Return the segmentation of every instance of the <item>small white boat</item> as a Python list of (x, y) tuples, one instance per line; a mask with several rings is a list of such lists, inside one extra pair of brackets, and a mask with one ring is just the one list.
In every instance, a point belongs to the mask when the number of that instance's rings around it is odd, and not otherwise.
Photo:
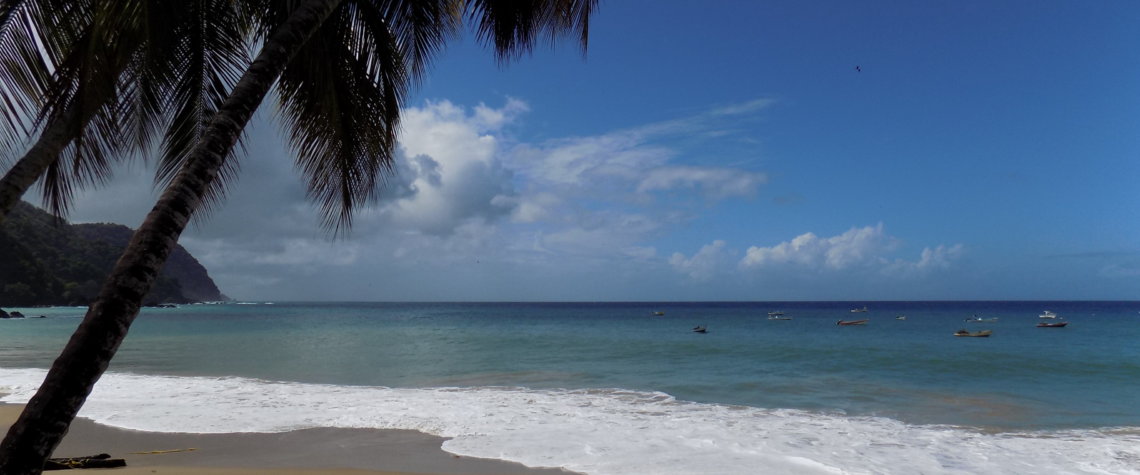
[(904, 315), (899, 315), (895, 317), (897, 321), (898, 320), (905, 320), (908, 318)]
[(780, 313), (776, 315), (769, 314), (768, 319), (771, 320), (790, 320), (793, 318), (785, 316), (784, 315), (783, 313)]
[(769, 317), (778, 316), (783, 316), (784, 314), (784, 312), (780, 311), (770, 311), (772, 312), (768, 312), (767, 314)]
[(849, 311), (852, 313), (864, 313), (868, 312), (868, 308), (865, 306), (861, 308), (854, 308)]
[(1046, 310), (1041, 314), (1040, 313), (1039, 318), (1046, 319), (1054, 319), (1058, 318), (1056, 314), (1054, 312), (1047, 310)]

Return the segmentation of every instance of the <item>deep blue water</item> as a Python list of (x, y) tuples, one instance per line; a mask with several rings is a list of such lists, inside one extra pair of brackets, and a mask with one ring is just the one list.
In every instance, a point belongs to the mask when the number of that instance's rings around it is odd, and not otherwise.
[[(170, 309), (144, 309), (112, 365), (111, 371), (158, 375), (239, 376), (281, 381), (396, 387), (441, 387), (615, 388), (663, 392), (687, 401), (891, 417), (912, 424), (954, 424), (997, 430), (1092, 428), (1140, 425), (1140, 302), (801, 302), (701, 303), (277, 303), (273, 305), (196, 305)], [(74, 329), (85, 308), (21, 309), (26, 313), (50, 318), (0, 321), (0, 368), (47, 368)], [(1037, 328), (1038, 314), (1048, 308), (1070, 323), (1066, 328)], [(991, 338), (956, 338), (951, 334), (960, 328), (994, 330)], [(838, 327), (837, 319), (870, 318), (867, 326)], [(965, 323), (973, 315), (999, 318), (995, 323)], [(771, 321), (766, 313), (783, 310), (792, 320)], [(691, 333), (690, 328), (707, 324), (709, 334)], [(849, 309), (866, 305), (870, 312), (854, 315)]]

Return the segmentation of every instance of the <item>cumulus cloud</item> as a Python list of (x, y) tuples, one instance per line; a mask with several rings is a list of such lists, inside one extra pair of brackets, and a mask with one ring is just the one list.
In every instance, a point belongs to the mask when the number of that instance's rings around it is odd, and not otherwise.
[[(523, 101), (509, 98), (497, 105), (463, 106), (441, 99), (405, 109), (394, 166), (373, 200), (355, 216), (351, 233), (334, 242), (321, 228), (317, 208), (308, 198), (285, 139), (263, 114), (251, 125), (246, 143), (249, 154), (240, 158), (241, 170), (220, 207), (185, 233), (181, 242), (207, 266), (225, 292), (238, 297), (273, 296), (295, 298), (388, 298), (429, 297), (411, 278), (377, 277), (398, 272), (435, 281), (442, 271), (478, 264), (467, 271), (472, 275), (491, 266), (516, 269), (501, 275), (548, 275), (548, 283), (573, 271), (599, 289), (602, 281), (626, 275), (641, 282), (671, 265), (692, 278), (705, 279), (731, 264), (734, 256), (721, 240), (688, 257), (659, 252), (653, 241), (696, 217), (713, 202), (751, 196), (767, 181), (763, 173), (748, 168), (758, 162), (751, 153), (727, 154), (718, 147), (726, 141), (743, 140), (731, 125), (765, 107), (767, 101), (753, 101), (680, 118), (587, 136), (558, 137), (529, 142), (516, 136), (531, 108)], [(75, 215), (77, 221), (117, 221), (136, 227), (154, 200), (146, 169), (123, 172), (132, 178), (82, 196)], [(354, 293), (373, 285), (388, 291), (421, 292), (397, 295)], [(537, 282), (532, 279), (516, 279), (502, 295)], [(490, 283), (469, 274), (466, 286), (474, 290)], [(463, 277), (450, 272), (444, 281), (458, 283)], [(101, 203), (112, 204), (113, 215), (96, 205)]]
[(783, 266), (822, 271), (839, 271), (854, 268), (878, 268), (886, 272), (899, 271), (921, 271), (947, 268), (964, 253), (964, 248), (960, 243), (950, 246), (940, 245), (934, 248), (924, 248), (918, 260), (890, 259), (889, 255), (899, 247), (901, 241), (885, 233), (883, 223), (877, 225), (851, 229), (839, 235), (830, 237), (820, 237), (810, 232), (802, 234), (790, 240), (768, 247), (750, 246), (738, 265), (744, 269), (760, 269)]
[(877, 225), (851, 229), (840, 235), (827, 238), (822, 238), (810, 232), (798, 236), (791, 240), (769, 247), (750, 246), (740, 264), (744, 268), (754, 267), (758, 268), (772, 265), (789, 263), (812, 268), (843, 269), (870, 262), (881, 261), (883, 254), (893, 249), (897, 241), (884, 233), (882, 222)]
[(493, 221), (510, 215), (518, 202), (514, 197), (513, 173), (502, 166), (500, 142), (495, 133), (528, 109), (524, 102), (512, 99), (498, 110), (481, 104), (471, 111), (446, 101), (430, 102), (421, 107), (406, 108), (400, 140), (402, 157), (407, 157), (399, 167), (397, 175), (409, 191), (382, 205), (376, 213), (391, 219), (396, 226), (422, 233), (447, 235), (469, 220)]
[(676, 270), (687, 275), (695, 280), (708, 280), (713, 277), (723, 263), (728, 257), (725, 240), (716, 240), (704, 246), (691, 257), (687, 257), (680, 253), (674, 253), (669, 260), (669, 264)]
[(923, 249), (920, 260), (914, 266), (919, 269), (938, 268), (946, 268), (950, 267), (953, 261), (958, 259), (964, 253), (964, 247), (961, 243), (950, 246), (940, 245), (932, 249), (928, 247)]

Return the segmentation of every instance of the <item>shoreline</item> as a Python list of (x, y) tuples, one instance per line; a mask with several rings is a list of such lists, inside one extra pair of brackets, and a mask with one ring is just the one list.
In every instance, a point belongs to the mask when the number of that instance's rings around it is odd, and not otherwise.
[[(280, 433), (236, 433), (216, 434), (160, 433), (120, 429), (77, 417), (52, 457), (74, 457), (106, 453), (126, 460), (128, 467), (113, 469), (119, 474), (209, 475), (222, 474), (263, 475), (278, 473), (297, 475), (333, 474), (378, 475), (432, 474), (437, 475), (569, 475), (575, 472), (552, 468), (530, 468), (514, 462), (456, 456), (441, 449), (444, 438), (407, 430), (313, 428)], [(0, 404), (0, 427), (5, 433), (23, 409), (22, 405)]]

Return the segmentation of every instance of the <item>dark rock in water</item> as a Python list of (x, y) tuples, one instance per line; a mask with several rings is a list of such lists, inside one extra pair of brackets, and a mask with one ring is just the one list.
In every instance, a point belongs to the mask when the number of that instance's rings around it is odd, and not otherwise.
[(0, 309), (0, 319), (6, 318), (10, 318), (10, 316), (7, 312), (2, 309)]
[(9, 317), (10, 318), (25, 318), (25, 315), (18, 311), (12, 311), (14, 312), (10, 312)]

